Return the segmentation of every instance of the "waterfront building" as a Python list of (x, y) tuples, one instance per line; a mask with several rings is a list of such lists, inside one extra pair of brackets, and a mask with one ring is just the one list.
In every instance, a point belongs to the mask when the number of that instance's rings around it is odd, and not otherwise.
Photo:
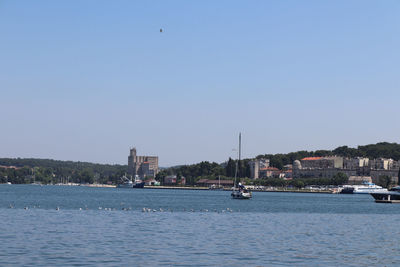
[(343, 168), (346, 169), (356, 169), (366, 167), (368, 167), (370, 162), (368, 158), (358, 157), (354, 158), (345, 158), (343, 162)]
[(283, 170), (285, 171), (281, 172), (279, 177), (281, 178), (288, 179), (294, 178), (293, 177), (293, 173), (292, 169), (287, 169), (289, 170)]
[(145, 180), (145, 185), (152, 186), (159, 186), (160, 184), (161, 183), (153, 178)]
[(335, 175), (340, 172), (344, 173), (349, 176), (352, 175), (356, 175), (352, 171), (343, 169), (343, 157), (307, 157), (300, 160), (295, 160), (293, 164), (293, 178), (331, 178)]
[(268, 167), (264, 168), (261, 168), (259, 172), (260, 178), (271, 178), (271, 177), (275, 178), (279, 178), (281, 173), (281, 172), (278, 168), (272, 167)]
[(345, 173), (349, 178), (349, 183), (354, 184), (362, 183), (364, 181), (371, 181), (377, 184), (380, 176), (387, 176), (391, 177), (393, 183), (398, 183), (399, 162), (392, 159), (385, 159), (381, 158), (372, 160), (360, 157), (354, 158), (330, 157), (307, 157), (300, 160), (295, 160), (293, 164), (293, 178), (331, 178), (339, 173)]
[(133, 178), (136, 174), (137, 175), (141, 178), (150, 177), (156, 178), (155, 177), (159, 171), (158, 162), (158, 157), (156, 156), (137, 156), (137, 153), (136, 148), (131, 148), (130, 153), (128, 157), (128, 172)]
[(261, 177), (260, 174), (261, 169), (268, 168), (270, 163), (269, 159), (266, 159), (262, 158), (260, 159), (256, 159), (249, 161), (250, 173), (250, 178), (253, 179), (257, 179)]
[(186, 183), (186, 178), (182, 176), (179, 178), (178, 179), (177, 175), (167, 175), (169, 176), (165, 176), (163, 181), (164, 185), (185, 185)]
[(392, 159), (379, 158), (377, 159), (371, 160), (369, 165), (371, 169), (378, 170), (389, 170), (398, 169), (399, 167), (399, 163), (396, 161), (395, 161)]
[(332, 168), (343, 168), (343, 157), (308, 157), (301, 159), (301, 165), (303, 169), (313, 169), (317, 168), (321, 169)]

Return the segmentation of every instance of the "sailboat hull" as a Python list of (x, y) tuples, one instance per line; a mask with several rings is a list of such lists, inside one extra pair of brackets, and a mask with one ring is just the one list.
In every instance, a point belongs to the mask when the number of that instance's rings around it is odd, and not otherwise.
[(252, 196), (251, 192), (235, 191), (234, 190), (231, 194), (231, 197), (234, 199), (248, 199), (252, 198)]

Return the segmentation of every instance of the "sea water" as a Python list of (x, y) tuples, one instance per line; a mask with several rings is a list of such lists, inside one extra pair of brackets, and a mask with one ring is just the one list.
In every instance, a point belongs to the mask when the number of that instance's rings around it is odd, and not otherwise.
[(400, 204), (376, 204), (370, 195), (345, 195), (290, 193), (254, 192), (251, 200), (232, 200), (228, 191), (94, 188), (78, 186), (0, 185), (0, 266), (158, 266), (162, 265), (191, 266), (400, 266)]

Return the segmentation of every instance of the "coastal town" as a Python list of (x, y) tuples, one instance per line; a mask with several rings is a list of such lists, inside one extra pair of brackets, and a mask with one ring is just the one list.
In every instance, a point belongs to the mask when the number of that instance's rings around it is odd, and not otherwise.
[[(331, 155), (327, 156), (309, 156), (294, 160), (291, 164), (286, 164), (279, 168), (271, 164), (272, 159), (261, 157), (244, 160), (240, 162), (231, 159), (220, 164), (205, 162), (196, 165), (171, 168), (159, 168), (159, 156), (139, 156), (136, 148), (130, 148), (126, 166), (118, 166), (118, 171), (112, 170), (113, 174), (107, 176), (94, 167), (92, 171), (87, 167), (80, 171), (74, 169), (62, 172), (63, 169), (57, 167), (47, 168), (32, 166), (32, 163), (19, 163), (15, 158), (15, 165), (6, 165), (7, 160), (1, 161), (0, 170), (0, 179), (2, 183), (21, 183), (98, 186), (121, 186), (123, 176), (128, 181), (134, 179), (143, 183), (142, 187), (151, 188), (209, 189), (221, 189), (229, 190), (236, 185), (234, 180), (236, 168), (240, 168), (237, 179), (243, 183), (247, 189), (262, 191), (303, 191), (339, 193), (343, 185), (361, 185), (367, 183), (379, 184), (385, 187), (392, 187), (398, 184), (398, 178), (400, 162), (390, 158), (348, 157)], [(340, 176), (341, 181), (336, 180)]]

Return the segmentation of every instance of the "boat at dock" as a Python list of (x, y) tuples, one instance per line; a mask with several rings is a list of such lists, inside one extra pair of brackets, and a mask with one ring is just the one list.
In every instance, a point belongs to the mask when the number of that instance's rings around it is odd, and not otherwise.
[(340, 191), (341, 194), (360, 194), (379, 193), (385, 193), (389, 191), (387, 189), (370, 182), (364, 182), (360, 185), (344, 185)]
[(338, 192), (341, 194), (353, 194), (354, 192), (354, 187), (350, 186), (345, 186)]
[(400, 203), (400, 186), (396, 186), (398, 187), (393, 187), (390, 191), (384, 192), (380, 192), (370, 193), (370, 194), (375, 200), (375, 202), (380, 203)]
[(133, 182), (131, 179), (129, 179), (125, 174), (121, 179), (121, 183), (117, 185), (117, 188), (144, 188), (145, 182), (139, 179), (139, 178), (136, 174), (135, 179)]
[(389, 191), (387, 189), (370, 182), (365, 182), (361, 185), (356, 185), (355, 184), (353, 193), (356, 194), (360, 194), (377, 193), (384, 193)]

